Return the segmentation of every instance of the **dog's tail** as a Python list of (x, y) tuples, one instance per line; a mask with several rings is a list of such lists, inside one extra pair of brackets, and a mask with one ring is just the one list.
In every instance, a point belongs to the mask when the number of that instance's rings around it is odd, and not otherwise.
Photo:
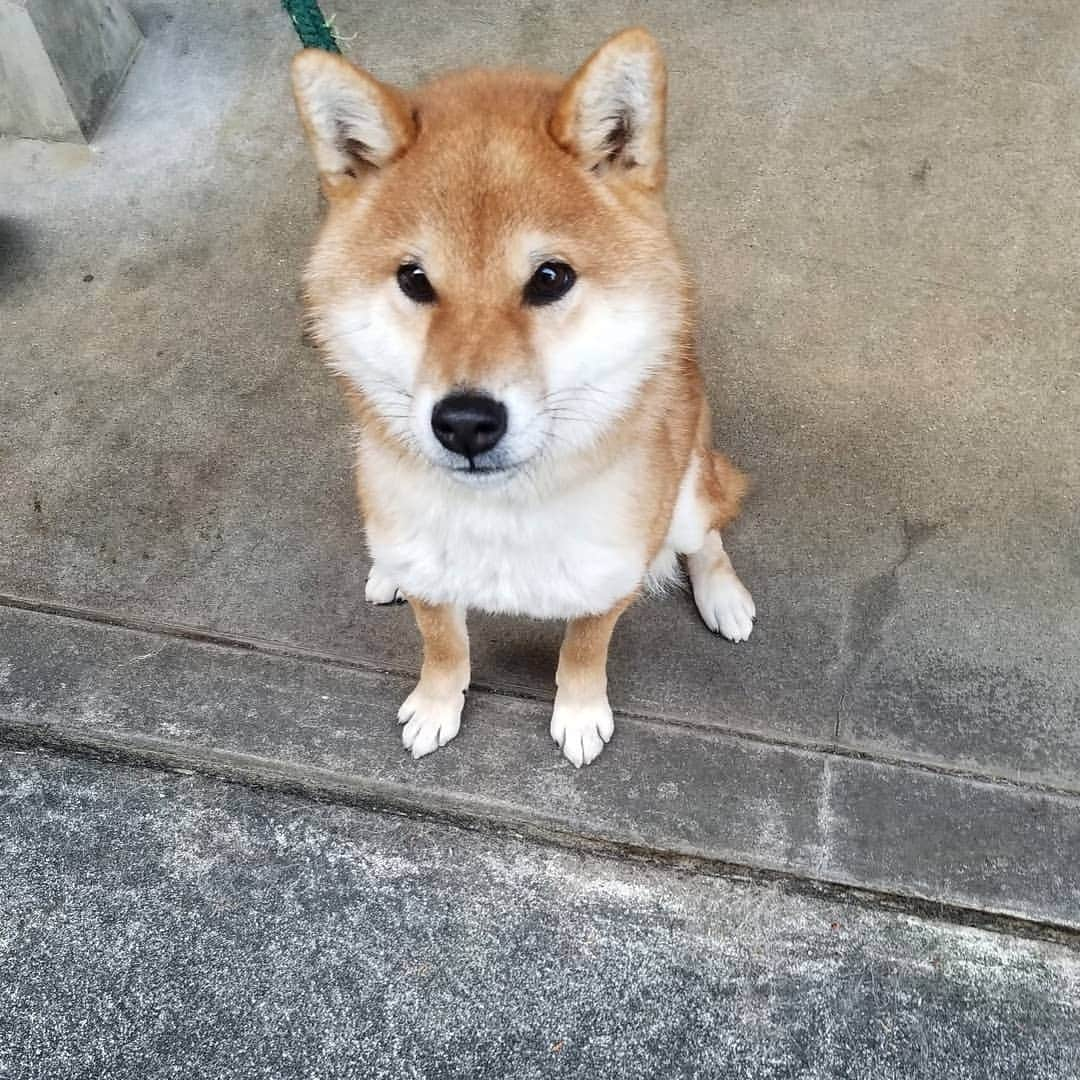
[(719, 530), (724, 528), (737, 517), (741, 507), (742, 500), (749, 487), (749, 478), (740, 470), (723, 454), (713, 451), (710, 455), (711, 469), (706, 470), (705, 482), (709, 501), (712, 507), (712, 527)]

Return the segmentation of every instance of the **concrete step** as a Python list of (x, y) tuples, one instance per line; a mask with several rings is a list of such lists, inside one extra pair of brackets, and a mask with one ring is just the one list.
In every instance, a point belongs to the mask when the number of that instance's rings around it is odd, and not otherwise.
[(183, 768), (311, 795), (459, 820), (553, 838), (568, 846), (698, 862), (715, 870), (803, 879), (810, 883), (876, 892), (889, 901), (949, 906), (963, 919), (1000, 916), (1080, 931), (1080, 796), (1064, 792), (843, 751), (720, 732), (708, 725), (677, 725), (644, 716), (618, 716), (615, 737), (596, 765), (578, 771), (560, 755), (548, 734), (549, 705), (542, 701), (483, 691), (470, 693), (462, 732), (451, 744), (417, 763), (401, 748), (395, 710), (413, 684), (410, 677), (298, 654), (273, 642), (219, 641), (186, 628), (132, 629), (80, 617), (0, 606), (0, 741), (8, 745), (90, 751), (111, 758)]

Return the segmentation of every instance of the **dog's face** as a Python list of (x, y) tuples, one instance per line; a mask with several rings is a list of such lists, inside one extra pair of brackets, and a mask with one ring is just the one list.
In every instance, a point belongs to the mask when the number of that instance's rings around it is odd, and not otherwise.
[(685, 301), (685, 281), (667, 231), (659, 196), (663, 181), (664, 69), (655, 42), (643, 31), (627, 31), (601, 48), (569, 82), (527, 73), (477, 71), (451, 76), (405, 98), (339, 58), (312, 50), (299, 55), (293, 69), (295, 95), (319, 165), (329, 210), (307, 273), (312, 331), (386, 436), (456, 479), (475, 485), (505, 482), (546, 460), (582, 451), (600, 441), (632, 403), (658, 361), (676, 349)]

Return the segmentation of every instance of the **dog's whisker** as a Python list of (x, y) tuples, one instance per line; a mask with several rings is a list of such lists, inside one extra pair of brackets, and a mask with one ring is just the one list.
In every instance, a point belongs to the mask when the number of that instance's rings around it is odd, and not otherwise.
[(576, 415), (565, 411), (557, 410), (545, 410), (543, 415), (551, 419), (561, 421), (567, 420), (571, 421), (587, 423), (595, 423), (594, 418), (580, 415)]
[[(325, 345), (338, 340), (349, 337), (368, 329), (372, 324), (370, 320), (368, 322), (347, 327), (342, 330), (329, 334), (319, 332), (312, 334), (315, 341), (320, 345)], [(311, 324), (317, 329), (320, 325), (317, 320), (311, 319)]]
[(610, 397), (610, 392), (590, 384), (582, 384), (551, 392), (543, 396), (542, 400), (549, 401), (565, 398), (571, 399), (588, 395), (603, 397)]

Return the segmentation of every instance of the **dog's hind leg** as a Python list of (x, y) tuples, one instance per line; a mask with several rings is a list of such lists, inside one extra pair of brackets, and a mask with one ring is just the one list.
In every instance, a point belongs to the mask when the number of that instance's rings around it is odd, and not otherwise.
[(613, 734), (614, 722), (607, 695), (607, 661), (609, 644), (617, 620), (634, 598), (628, 596), (603, 615), (570, 619), (560, 652), (556, 678), (557, 689), (550, 727), (551, 736), (569, 760), (577, 767), (590, 763), (598, 756)]
[(394, 579), (382, 571), (378, 564), (373, 563), (368, 574), (365, 587), (365, 598), (367, 602), (377, 605), (387, 605), (405, 602), (405, 598)]
[(696, 606), (708, 628), (735, 642), (747, 640), (752, 630), (757, 610), (751, 595), (739, 579), (723, 544), (720, 530), (737, 516), (740, 501), (746, 485), (745, 479), (725, 457), (712, 451), (704, 451), (701, 459), (695, 492), (703, 519), (710, 523), (698, 550), (685, 553)]
[(724, 548), (720, 532), (714, 529), (707, 533), (704, 544), (700, 550), (687, 556), (687, 564), (696, 605), (703, 621), (713, 631), (734, 642), (745, 641), (750, 635), (756, 615), (756, 608), (751, 595), (739, 579)]
[(402, 742), (415, 758), (425, 756), (453, 739), (459, 730), (465, 692), (470, 680), (469, 647), (464, 609), (449, 605), (430, 605), (410, 597), (410, 602), (423, 642), (423, 658), (420, 681), (398, 711), (398, 721), (403, 725)]

